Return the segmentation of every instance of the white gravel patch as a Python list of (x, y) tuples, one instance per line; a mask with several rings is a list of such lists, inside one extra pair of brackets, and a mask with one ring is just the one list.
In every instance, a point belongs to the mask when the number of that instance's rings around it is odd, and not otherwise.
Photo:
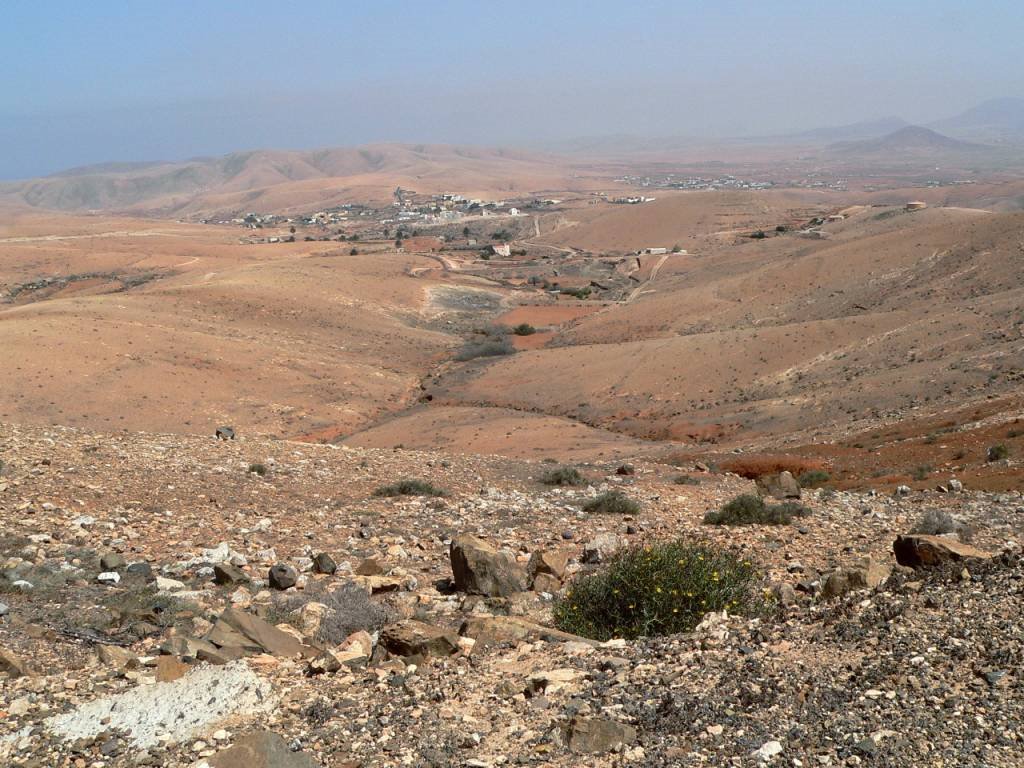
[(91, 738), (104, 731), (115, 730), (126, 732), (129, 740), (139, 749), (145, 749), (162, 742), (177, 743), (210, 729), (212, 725), (226, 717), (267, 711), (276, 703), (271, 684), (251, 670), (245, 662), (237, 661), (221, 666), (202, 666), (176, 681), (141, 686), (126, 692), (87, 703), (70, 712), (50, 718), (45, 723), (47, 729), (60, 738), (71, 741), (81, 738)]

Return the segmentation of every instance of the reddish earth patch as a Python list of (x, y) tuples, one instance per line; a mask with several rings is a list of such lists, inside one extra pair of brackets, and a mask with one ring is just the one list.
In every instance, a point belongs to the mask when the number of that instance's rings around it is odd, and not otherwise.
[(598, 311), (600, 307), (589, 305), (543, 305), (541, 306), (519, 306), (498, 317), (496, 322), (510, 326), (526, 323), (536, 326), (545, 326), (558, 325), (575, 320)]
[(748, 455), (723, 461), (719, 465), (721, 469), (749, 479), (754, 479), (764, 475), (788, 471), (796, 476), (811, 470), (827, 470), (826, 462), (818, 459), (786, 455)]
[(514, 348), (518, 351), (532, 350), (541, 348), (545, 346), (551, 338), (555, 335), (553, 331), (540, 331), (527, 336), (511, 335)]
[[(1019, 412), (1022, 403), (1015, 400), (997, 399), (937, 416), (878, 427), (851, 436), (840, 443), (802, 446), (794, 451), (801, 456), (814, 456), (828, 463), (835, 487), (842, 489), (870, 487), (891, 489), (902, 483), (919, 489), (934, 488), (953, 477), (962, 481), (967, 488), (991, 491), (1018, 490), (1024, 488), (1024, 416), (1008, 417), (999, 414)], [(1008, 460), (987, 461), (988, 447), (1003, 444), (1008, 450)]]

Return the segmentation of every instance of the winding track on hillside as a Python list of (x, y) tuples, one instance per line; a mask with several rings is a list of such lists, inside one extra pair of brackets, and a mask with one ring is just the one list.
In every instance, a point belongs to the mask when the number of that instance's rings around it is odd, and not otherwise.
[(632, 302), (646, 289), (651, 285), (656, 278), (661, 268), (672, 254), (668, 253), (662, 255), (659, 260), (652, 268), (649, 277), (642, 283), (632, 290), (623, 303), (627, 304)]

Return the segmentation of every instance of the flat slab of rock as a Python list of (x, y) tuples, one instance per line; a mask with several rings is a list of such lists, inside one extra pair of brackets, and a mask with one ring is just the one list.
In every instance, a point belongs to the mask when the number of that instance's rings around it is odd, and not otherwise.
[(581, 642), (595, 647), (599, 644), (595, 641), (541, 625), (520, 617), (510, 616), (474, 616), (466, 619), (460, 627), (459, 634), (477, 640), (477, 645), (473, 648), (497, 644), (540, 640), (548, 642)]
[(221, 648), (239, 648), (248, 653), (267, 653), (278, 657), (313, 656), (315, 652), (296, 638), (254, 615), (246, 613), (235, 608), (228, 608), (221, 615), (204, 639)]
[(219, 753), (208, 760), (212, 768), (320, 768), (320, 763), (307, 753), (291, 751), (286, 741), (279, 735), (269, 731), (259, 731), (239, 739), (232, 747)]
[(182, 678), (171, 682), (140, 686), (122, 693), (88, 702), (69, 712), (44, 720), (45, 728), (61, 740), (93, 739), (101, 732), (112, 730), (125, 733), (125, 737), (137, 749), (146, 749), (157, 744), (164, 733), (169, 734), (172, 742), (179, 742), (208, 731), (215, 724), (226, 718), (270, 711), (277, 703), (270, 683), (260, 677), (242, 661), (218, 667), (201, 666)]
[(635, 741), (638, 732), (631, 726), (608, 718), (575, 716), (566, 726), (564, 737), (566, 746), (573, 752), (580, 754), (593, 754), (610, 752)]
[(991, 559), (992, 554), (951, 538), (941, 536), (912, 534), (897, 537), (892, 546), (897, 562), (901, 565), (916, 568), (934, 567), (950, 562), (957, 562), (968, 559)]
[(776, 474), (763, 475), (756, 478), (755, 482), (761, 495), (770, 496), (778, 500), (793, 499), (799, 499), (801, 495), (800, 485), (789, 471), (783, 471)]
[(459, 651), (458, 638), (453, 632), (418, 621), (410, 619), (385, 627), (381, 633), (380, 642), (386, 650), (395, 655), (405, 657), (419, 655), (426, 657), (444, 657)]

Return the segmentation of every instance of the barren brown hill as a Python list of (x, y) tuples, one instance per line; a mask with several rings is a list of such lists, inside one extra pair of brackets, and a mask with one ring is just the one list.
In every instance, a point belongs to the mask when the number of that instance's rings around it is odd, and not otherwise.
[(705, 237), (691, 255), (671, 255), (656, 280), (631, 303), (615, 305), (576, 321), (546, 347), (499, 360), (474, 376), (451, 377), (437, 386), (436, 401), (465, 404), (485, 403), (564, 416), (641, 436), (694, 442), (711, 441), (756, 442), (760, 435), (798, 434), (821, 437), (846, 424), (980, 399), (1018, 387), (1024, 362), (1024, 336), (1018, 309), (1024, 300), (1019, 263), (1022, 214), (993, 214), (969, 210), (932, 210), (908, 214), (899, 209), (860, 208), (845, 220), (822, 227), (828, 239), (812, 239), (789, 233), (766, 239)]
[(906, 126), (880, 137), (836, 143), (827, 147), (831, 151), (849, 155), (906, 152), (958, 152), (985, 151), (985, 146), (951, 138), (930, 129), (918, 126)]
[(381, 144), (361, 147), (300, 151), (263, 150), (233, 154), (218, 158), (172, 163), (74, 169), (72, 173), (0, 186), (0, 195), (6, 202), (41, 208), (74, 211), (98, 209), (195, 216), (246, 211), (270, 211), (305, 210), (355, 201), (388, 201), (397, 185), (423, 193), (458, 192), (465, 195), (493, 198), (516, 196), (547, 189), (594, 188), (598, 182), (576, 178), (565, 163), (548, 156), (512, 150), (462, 146)]
[(536, 242), (594, 252), (624, 253), (650, 247), (658, 247), (691, 249), (703, 238), (722, 233), (749, 232), (759, 228), (804, 221), (824, 205), (833, 204), (824, 193), (799, 190), (764, 192), (740, 191), (709, 191), (683, 192), (659, 190), (654, 202), (638, 205), (591, 204), (568, 210), (555, 220), (554, 231), (537, 238)]
[(239, 244), (235, 229), (136, 222), (136, 229), (61, 238), (12, 237), (0, 242), (8, 303), (0, 306), (0, 323), (5, 359), (0, 378), (6, 396), (0, 406), (3, 417), (24, 423), (86, 424), (203, 433), (220, 421), (263, 433), (298, 435), (326, 428), (350, 432), (415, 396), (420, 376), (455, 342), (449, 336), (417, 327), (425, 295), (422, 283), (401, 277), (410, 266), (429, 262), (412, 255), (351, 255), (348, 250), (321, 243), (278, 244), (275, 248)]

